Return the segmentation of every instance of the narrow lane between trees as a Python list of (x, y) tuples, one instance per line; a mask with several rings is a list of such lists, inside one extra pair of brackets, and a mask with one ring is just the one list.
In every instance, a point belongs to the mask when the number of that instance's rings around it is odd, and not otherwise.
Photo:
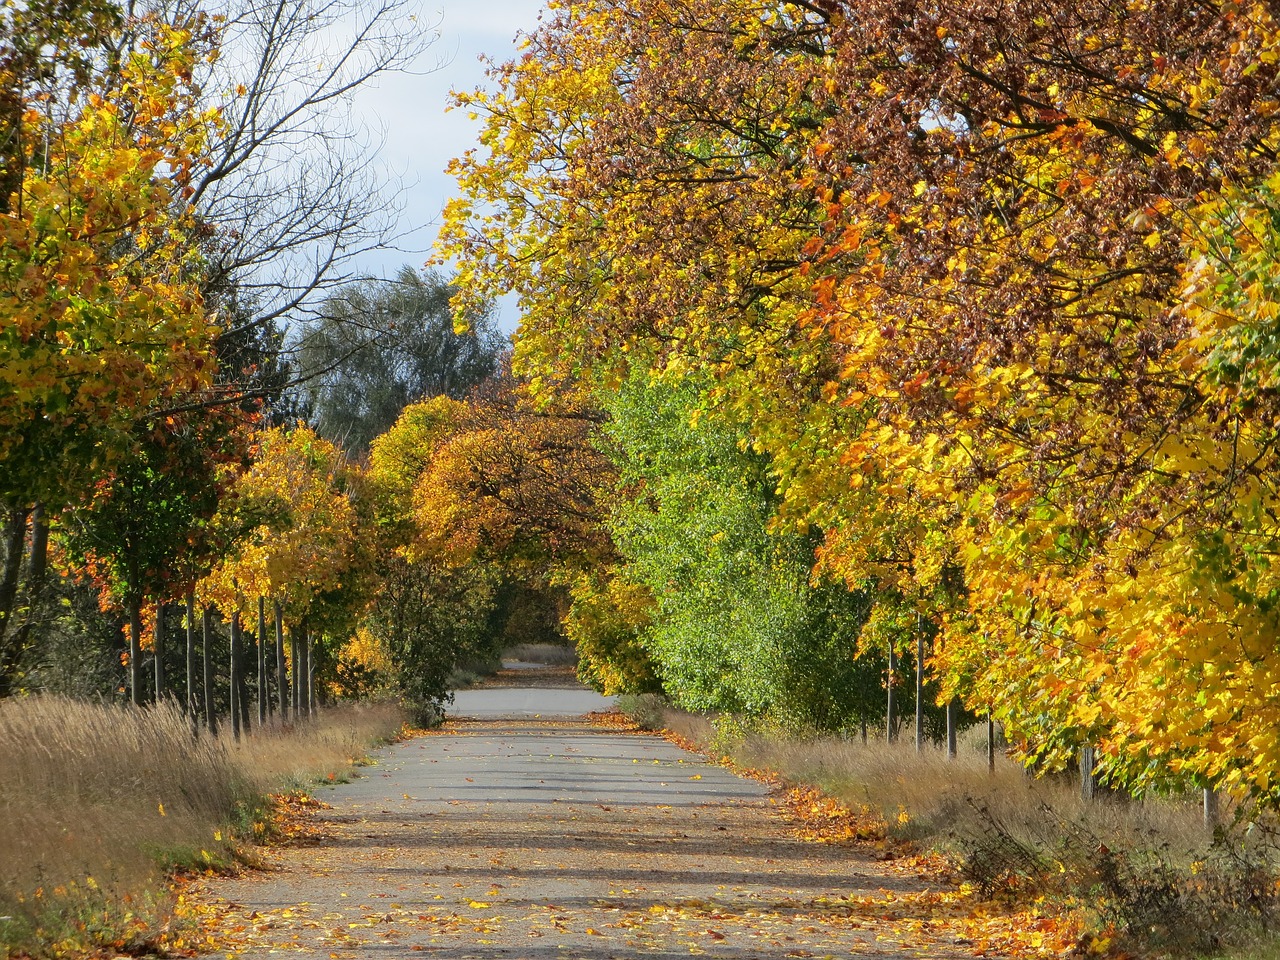
[(203, 882), (187, 893), (221, 952), (249, 957), (279, 955), (336, 959), (432, 955), (467, 960), (502, 957), (599, 960), (700, 955), (729, 958), (975, 956), (952, 888), (919, 879), (899, 865), (878, 861), (872, 848), (803, 841), (770, 790), (655, 736), (620, 731), (562, 714), (582, 703), (582, 691), (517, 687), (459, 698), (485, 716), (458, 716), (441, 729), (384, 749), (365, 777), (327, 792), (315, 844), (272, 851), (268, 870)]

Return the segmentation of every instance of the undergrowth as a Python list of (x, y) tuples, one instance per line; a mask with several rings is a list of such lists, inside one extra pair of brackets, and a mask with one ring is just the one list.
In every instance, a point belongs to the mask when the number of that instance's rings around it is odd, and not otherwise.
[(394, 737), (403, 722), (399, 710), (390, 706), (354, 706), (324, 711), (314, 721), (266, 727), (238, 740), (193, 732), (191, 721), (172, 703), (142, 710), (47, 696), (0, 701), (0, 755), (5, 759), (0, 783), (0, 956), (62, 957), (102, 949), (123, 953), (145, 953), (168, 919), (167, 876), (182, 870), (230, 869), (253, 856), (251, 843), (265, 839), (270, 826), (268, 794), (346, 779), (374, 743)]
[(1106, 793), (1086, 802), (1072, 777), (1034, 778), (1001, 754), (989, 770), (984, 729), (963, 737), (955, 760), (935, 745), (918, 752), (909, 740), (892, 745), (824, 735), (798, 736), (777, 730), (752, 728), (722, 717), (717, 721), (671, 709), (654, 697), (624, 698), (619, 705), (644, 729), (665, 729), (742, 768), (770, 771), (789, 783), (815, 786), (852, 808), (871, 808), (895, 838), (925, 844), (947, 853), (979, 897), (994, 901), (1057, 903), (1064, 909), (1085, 909), (1099, 934), (1118, 933), (1118, 947), (1146, 955), (1277, 960), (1280, 950), (1280, 828), (1274, 818), (1248, 806), (1228, 807), (1216, 831), (1204, 825), (1199, 794), (1134, 800)]

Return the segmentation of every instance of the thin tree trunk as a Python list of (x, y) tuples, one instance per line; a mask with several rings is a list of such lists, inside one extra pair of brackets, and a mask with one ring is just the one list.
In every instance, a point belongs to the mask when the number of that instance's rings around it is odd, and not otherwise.
[[(38, 503), (30, 513), (31, 539), (26, 584), (26, 614), (17, 625), (11, 636), (10, 644), (14, 653), (14, 668), (20, 668), (22, 658), (32, 645), (32, 631), (36, 623), (45, 587), (47, 568), (49, 526), (43, 505)], [(0, 666), (0, 674), (4, 668)]]
[(947, 734), (947, 756), (949, 760), (956, 760), (958, 756), (958, 717), (960, 706), (958, 698), (953, 697), (947, 704), (946, 712)]
[(987, 754), (989, 774), (994, 774), (995, 770), (995, 758), (996, 754), (995, 743), (995, 727), (992, 709), (989, 705), (987, 716)]
[(301, 674), (301, 648), (300, 635), (303, 629), (302, 624), (298, 623), (289, 631), (291, 653), (292, 673), (292, 711), (295, 719), (301, 719), (301, 698), (302, 686), (300, 682)]
[(205, 605), (202, 617), (202, 640), (203, 704), (206, 727), (211, 735), (216, 735), (217, 729), (216, 702), (215, 704), (212, 650), (212, 634), (213, 608)]
[(33, 597), (40, 590), (46, 577), (47, 569), (49, 534), (49, 522), (43, 504), (36, 504), (31, 515), (32, 530), (31, 535), (31, 548), (28, 567), (28, 580)]
[(164, 624), (165, 607), (162, 602), (157, 604), (156, 611), (154, 633), (154, 663), (155, 701), (157, 705), (163, 702), (166, 694), (166, 680), (164, 664), (165, 622)]
[(280, 603), (276, 601), (273, 605), (274, 613), (276, 671), (277, 680), (279, 708), (282, 720), (287, 720), (289, 716), (289, 685), (285, 652), (284, 630), (283, 623), (283, 611)]
[(31, 511), (26, 509), (11, 509), (6, 518), (4, 533), (5, 549), (3, 570), (0, 570), (0, 699), (15, 692), (17, 676), (23, 651), (15, 636), (17, 631), (12, 621), (16, 610), (21, 571), (25, 554), (27, 526)]
[(1095, 750), (1092, 746), (1083, 746), (1079, 754), (1079, 762), (1081, 782), (1081, 798), (1087, 801), (1094, 799), (1096, 789), (1096, 783), (1094, 774), (1096, 757)]
[(230, 625), (229, 686), (229, 703), (233, 737), (238, 740), (241, 736), (242, 728), (240, 705), (240, 655), (241, 631), (240, 614), (238, 610), (232, 613)]
[(265, 598), (258, 597), (257, 624), (258, 684), (258, 722), (260, 727), (266, 726), (270, 700), (270, 694), (266, 652), (268, 644), (265, 609)]
[(887, 742), (891, 744), (897, 740), (896, 720), (896, 674), (897, 664), (896, 653), (891, 642), (889, 646), (888, 681), (886, 731)]
[[(250, 698), (248, 684), (249, 672), (242, 662), (239, 678), (239, 687), (238, 699), (240, 710), (242, 730), (247, 734), (252, 732)], [(245, 651), (243, 645), (243, 633), (241, 654), (243, 658)]]
[(143, 700), (141, 665), (141, 641), (142, 625), (140, 601), (131, 600), (126, 603), (129, 623), (129, 679), (131, 703), (135, 706), (142, 706)]
[(915, 723), (915, 747), (918, 754), (924, 751), (924, 651), (923, 620), (922, 615), (918, 613), (917, 618), (916, 650)]
[(1219, 824), (1220, 810), (1219, 795), (1217, 790), (1207, 786), (1203, 792), (1203, 817), (1205, 826), (1211, 830), (1215, 830)]
[(196, 634), (194, 618), (195, 614), (194, 588), (188, 588), (185, 599), (186, 633), (185, 665), (186, 669), (185, 687), (186, 693), (186, 709), (189, 715), (193, 718), (197, 716), (196, 676)]
[(305, 656), (306, 670), (307, 714), (313, 719), (317, 712), (314, 659), (314, 646), (312, 636), (308, 629), (306, 641), (306, 652)]

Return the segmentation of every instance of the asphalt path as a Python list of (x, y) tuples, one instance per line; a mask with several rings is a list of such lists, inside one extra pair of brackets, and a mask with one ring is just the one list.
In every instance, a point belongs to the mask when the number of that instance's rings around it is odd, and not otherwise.
[(202, 891), (221, 953), (250, 957), (361, 958), (438, 956), (467, 960), (494, 958), (625, 960), (703, 955), (727, 958), (973, 956), (961, 940), (928, 930), (939, 892), (861, 851), (802, 841), (766, 788), (655, 736), (617, 731), (572, 715), (608, 704), (587, 691), (542, 686), (460, 694), (445, 728), (387, 748), (361, 778), (325, 793), (315, 845), (275, 850), (268, 870), (207, 882)]

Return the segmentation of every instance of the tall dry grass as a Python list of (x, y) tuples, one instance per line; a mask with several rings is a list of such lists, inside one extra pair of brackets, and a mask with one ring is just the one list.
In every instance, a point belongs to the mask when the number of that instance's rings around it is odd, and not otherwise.
[(398, 710), (390, 705), (333, 709), (311, 722), (265, 728), (239, 740), (194, 732), (190, 721), (171, 703), (143, 710), (45, 696), (0, 701), (0, 953), (20, 949), (39, 953), (59, 942), (116, 943), (120, 925), (160, 908), (167, 868), (228, 859), (236, 825), (244, 832), (266, 793), (323, 779), (345, 777), (375, 742), (392, 738), (404, 722)]
[(643, 726), (664, 728), (744, 767), (772, 771), (791, 783), (815, 785), (854, 809), (865, 809), (883, 819), (889, 833), (952, 852), (964, 877), (984, 896), (1056, 900), (1092, 912), (1099, 929), (1119, 929), (1136, 949), (1185, 956), (1219, 956), (1222, 950), (1263, 941), (1260, 953), (1247, 946), (1240, 957), (1271, 957), (1278, 952), (1268, 939), (1280, 926), (1280, 831), (1274, 817), (1254, 807), (1224, 803), (1219, 830), (1205, 826), (1199, 793), (1132, 799), (1103, 793), (1091, 800), (1084, 799), (1074, 776), (1033, 778), (1001, 753), (989, 770), (984, 727), (962, 736), (959, 754), (953, 761), (936, 745), (917, 752), (910, 737), (893, 744), (828, 736), (798, 736), (775, 730), (753, 730), (670, 709), (647, 697), (623, 705)]

